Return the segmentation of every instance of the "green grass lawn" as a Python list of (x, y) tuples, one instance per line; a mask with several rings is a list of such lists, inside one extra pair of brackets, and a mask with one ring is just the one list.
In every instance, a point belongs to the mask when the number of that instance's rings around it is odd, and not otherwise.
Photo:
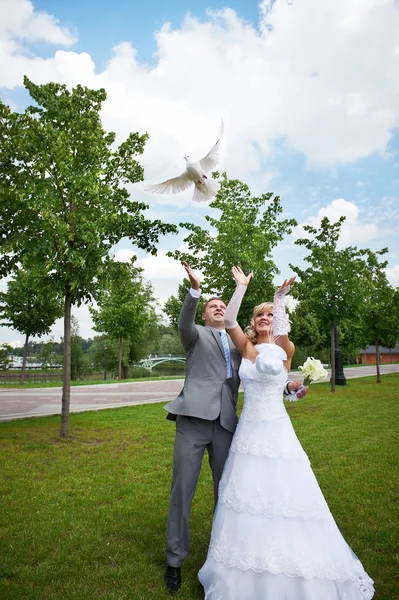
[[(171, 472), (174, 424), (166, 420), (161, 404), (71, 414), (70, 439), (58, 438), (59, 416), (0, 423), (0, 599), (5, 600), (135, 600), (170, 599), (163, 587), (165, 530)], [(306, 399), (287, 406), (295, 429), (309, 457), (330, 507), (343, 534), (375, 582), (377, 600), (399, 599), (398, 470), (399, 374), (383, 375), (383, 383), (378, 386), (373, 378), (350, 380), (332, 396), (328, 384), (315, 385)], [(183, 586), (176, 598), (187, 600), (203, 600), (202, 588), (197, 581), (197, 573), (206, 556), (212, 519), (212, 486), (208, 464), (205, 460), (192, 510), (192, 550), (183, 567)]]

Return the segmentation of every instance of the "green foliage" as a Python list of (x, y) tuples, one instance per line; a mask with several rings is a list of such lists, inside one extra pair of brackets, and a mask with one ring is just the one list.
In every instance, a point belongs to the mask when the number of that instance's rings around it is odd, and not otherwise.
[(306, 247), (310, 253), (304, 258), (310, 265), (306, 270), (289, 264), (293, 270), (300, 278), (293, 290), (304, 304), (303, 311), (309, 310), (327, 329), (334, 324), (339, 324), (345, 319), (360, 318), (362, 303), (365, 292), (365, 284), (363, 272), (362, 252), (355, 247), (349, 246), (341, 250), (337, 249), (341, 226), (346, 217), (342, 217), (335, 223), (331, 223), (328, 218), (324, 216), (319, 229), (307, 225), (303, 228), (308, 232), (309, 237), (298, 240), (294, 243)]
[(314, 346), (304, 346), (296, 345), (294, 354), (292, 359), (291, 368), (293, 370), (297, 369), (304, 364), (308, 357), (314, 357), (320, 360), (324, 364), (330, 364), (330, 355), (329, 350), (317, 348)]
[(56, 352), (56, 345), (53, 340), (40, 344), (40, 352), (37, 359), (41, 362), (41, 367), (46, 374), (48, 369), (56, 365), (58, 366), (63, 364), (62, 363), (63, 358), (62, 354)]
[(0, 318), (2, 324), (11, 327), (23, 334), (28, 338), (32, 336), (40, 337), (49, 332), (56, 319), (62, 316), (63, 311), (62, 300), (55, 290), (48, 278), (39, 271), (18, 269), (8, 283), (7, 292), (0, 292)]
[(272, 251), (297, 222), (292, 219), (279, 219), (282, 209), (279, 197), (269, 193), (256, 197), (252, 196), (248, 186), (238, 180), (229, 180), (223, 173), (220, 190), (215, 200), (210, 203), (210, 207), (220, 211), (220, 215), (213, 217), (205, 216), (210, 228), (204, 229), (190, 223), (180, 223), (180, 227), (185, 227), (190, 233), (183, 241), (188, 244), (188, 253), (178, 251), (168, 254), (179, 260), (186, 260), (192, 268), (200, 270), (204, 276), (200, 289), (207, 294), (218, 295), (227, 303), (235, 288), (235, 283), (231, 274), (232, 265), (241, 266), (246, 273), (253, 271), (254, 275), (242, 304), (239, 317), (240, 323), (247, 326), (255, 305), (268, 300), (272, 300), (274, 292), (273, 277), (279, 272), (271, 257)]
[[(56, 355), (61, 355), (61, 364), (64, 345), (62, 340), (58, 342), (51, 340), (51, 342), (45, 342), (33, 339), (28, 342), (27, 348), (29, 357), (33, 356), (37, 359), (39, 355), (41, 355), (44, 350), (44, 354), (47, 351), (42, 348), (49, 343), (52, 347), (52, 351)], [(13, 353), (17, 356), (23, 356), (24, 348), (15, 348)], [(91, 340), (86, 341), (90, 344)]]
[[(135, 256), (129, 263), (115, 262), (109, 262), (106, 278), (103, 284), (103, 289), (98, 293), (97, 298), (98, 309), (90, 308), (95, 330), (105, 333), (111, 338), (119, 340), (122, 345), (124, 340), (129, 340), (129, 359), (133, 362), (145, 355), (146, 341), (150, 328), (158, 321), (155, 312), (155, 302), (152, 286), (144, 281), (142, 275), (143, 270), (134, 266)], [(119, 367), (120, 377), (122, 364), (127, 368), (128, 362), (121, 354)]]
[(135, 157), (143, 152), (148, 135), (131, 134), (119, 147), (114, 148), (115, 134), (103, 131), (100, 116), (101, 105), (106, 98), (105, 90), (90, 90), (79, 85), (70, 92), (65, 85), (53, 83), (39, 86), (24, 78), (25, 86), (37, 105), (28, 107), (23, 114), (15, 113), (0, 101), (0, 204), (1, 246), (4, 253), (0, 260), (0, 273), (5, 276), (22, 258), (52, 274), (53, 283), (64, 293), (67, 289), (71, 294), (73, 304), (92, 299), (104, 266), (103, 262), (113, 246), (124, 236), (128, 236), (141, 248), (154, 253), (158, 235), (174, 231), (176, 227), (145, 219), (141, 212), (148, 206), (132, 200), (125, 184), (134, 183), (143, 179), (143, 170)]
[[(164, 306), (163, 311), (167, 314), (171, 326), (177, 331), (178, 329), (179, 316), (186, 296), (191, 286), (188, 279), (184, 278), (182, 283), (179, 284), (177, 297), (173, 296), (173, 295), (169, 297)], [(205, 303), (203, 295), (199, 300), (195, 319), (195, 323), (200, 325), (204, 324), (202, 317), (203, 307)]]
[(13, 352), (13, 348), (7, 344), (1, 344), (0, 347), (0, 369), (5, 370), (9, 368), (11, 361), (11, 356)]
[(71, 379), (76, 380), (82, 378), (84, 374), (89, 371), (87, 356), (83, 351), (82, 344), (83, 341), (79, 334), (79, 323), (77, 318), (72, 315), (71, 318)]
[[(91, 367), (96, 371), (104, 371), (109, 374), (116, 374), (118, 371), (119, 349), (119, 341), (107, 335), (103, 335), (95, 337), (88, 350), (88, 361)], [(129, 345), (127, 341), (123, 345), (123, 363), (127, 365), (129, 353)]]
[(364, 276), (364, 264), (362, 260), (363, 252), (354, 247), (349, 246), (338, 251), (338, 241), (342, 224), (346, 217), (341, 217), (337, 222), (331, 223), (328, 218), (324, 216), (319, 229), (307, 225), (303, 227), (310, 237), (299, 239), (294, 243), (305, 247), (310, 252), (304, 259), (310, 266), (305, 269), (290, 265), (300, 278), (293, 289), (293, 293), (301, 300), (303, 314), (308, 314), (313, 316), (321, 327), (319, 331), (323, 333), (330, 331), (332, 376), (331, 377), (331, 390), (335, 392), (335, 343), (333, 333), (333, 325), (338, 325), (344, 322), (360, 321), (362, 306), (366, 284)]
[(176, 356), (184, 356), (184, 350), (181, 343), (180, 339), (177, 333), (170, 333), (168, 334), (163, 334), (160, 339), (158, 345), (158, 351), (159, 355), (164, 356), (169, 356), (167, 355)]
[[(148, 295), (145, 291), (143, 298), (147, 303), (146, 305), (142, 304), (141, 307), (146, 309), (143, 317), (142, 324), (139, 330), (135, 330), (133, 334), (129, 339), (129, 364), (136, 362), (142, 358), (151, 354), (159, 339), (159, 323), (160, 317), (156, 309), (156, 301), (153, 296), (153, 290), (151, 284), (146, 284)], [(145, 295), (148, 298), (145, 300)]]
[(377, 383), (381, 382), (379, 359), (379, 347), (384, 346), (390, 348), (394, 347), (399, 338), (399, 289), (395, 290), (389, 283), (385, 271), (387, 265), (387, 261), (379, 262), (379, 257), (384, 255), (389, 250), (386, 248), (378, 252), (366, 251), (364, 260), (367, 285), (367, 293), (362, 308), (364, 338), (367, 344), (376, 345), (376, 361)]
[(352, 319), (348, 320), (344, 320), (339, 327), (339, 345), (342, 352), (344, 362), (348, 360), (351, 364), (355, 363), (356, 357), (358, 357), (361, 349), (368, 345), (365, 334), (364, 322), (358, 319)]
[(328, 339), (329, 333), (324, 325), (319, 320), (315, 314), (309, 311), (305, 302), (301, 301), (289, 315), (291, 326), (290, 338), (294, 343), (297, 349), (300, 346), (310, 348), (319, 351), (328, 347)]
[(106, 98), (105, 89), (93, 90), (78, 85), (70, 91), (66, 86), (56, 83), (36, 85), (25, 76), (24, 84), (35, 103), (21, 114), (14, 112), (0, 100), (0, 276), (6, 276), (21, 263), (35, 271), (40, 270), (49, 274), (55, 289), (65, 298), (65, 350), (64, 357), (65, 375), (62, 402), (61, 434), (64, 438), (68, 433), (70, 369), (70, 322), (71, 306), (93, 298), (99, 289), (112, 247), (124, 237), (129, 237), (138, 247), (155, 254), (159, 235), (177, 231), (175, 226), (146, 219), (143, 213), (148, 205), (132, 200), (126, 185), (143, 180), (143, 169), (135, 157), (142, 154), (148, 134), (131, 133), (118, 147), (114, 147), (115, 134), (106, 132), (102, 126), (100, 116), (101, 105)]
[(387, 261), (379, 262), (379, 257), (384, 255), (389, 249), (384, 249), (378, 252), (367, 251), (365, 258), (367, 286), (367, 293), (363, 307), (363, 313), (364, 335), (367, 343), (371, 345), (378, 344), (389, 348), (393, 348), (399, 339), (399, 288), (395, 290), (390, 284), (387, 278), (385, 269), (387, 265)]

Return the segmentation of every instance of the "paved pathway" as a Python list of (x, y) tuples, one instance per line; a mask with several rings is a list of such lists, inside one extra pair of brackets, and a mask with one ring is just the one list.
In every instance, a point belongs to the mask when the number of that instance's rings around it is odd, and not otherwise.
[[(166, 402), (176, 397), (182, 389), (184, 379), (176, 380), (148, 381), (124, 383), (79, 386), (71, 388), (71, 412), (78, 412), (159, 402)], [(61, 413), (61, 387), (50, 388), (0, 389), (0, 421), (10, 420), (27, 417), (33, 417), (57, 414)], [(345, 377), (350, 378), (369, 376), (375, 376), (375, 366), (367, 366), (359, 368), (345, 368)], [(381, 373), (399, 372), (399, 364), (381, 366)], [(290, 373), (290, 379), (302, 380), (301, 373)]]

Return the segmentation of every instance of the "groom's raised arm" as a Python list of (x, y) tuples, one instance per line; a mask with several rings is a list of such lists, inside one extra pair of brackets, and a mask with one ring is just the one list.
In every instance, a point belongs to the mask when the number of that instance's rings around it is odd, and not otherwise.
[(197, 338), (198, 334), (195, 324), (195, 319), (200, 293), (200, 284), (199, 279), (186, 262), (183, 262), (185, 269), (190, 281), (191, 289), (186, 296), (180, 315), (178, 328), (179, 328), (180, 337), (184, 348), (186, 350), (194, 343)]

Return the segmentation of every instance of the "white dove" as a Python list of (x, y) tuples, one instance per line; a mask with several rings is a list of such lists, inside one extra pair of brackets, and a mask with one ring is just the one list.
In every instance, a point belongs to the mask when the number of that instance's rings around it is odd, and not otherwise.
[(188, 155), (184, 156), (186, 163), (186, 170), (180, 175), (158, 184), (151, 185), (145, 188), (145, 191), (163, 194), (175, 194), (185, 190), (194, 183), (195, 187), (193, 200), (197, 202), (204, 202), (213, 198), (217, 193), (220, 187), (220, 183), (212, 178), (208, 178), (206, 174), (214, 169), (219, 159), (219, 147), (224, 127), (222, 119), (219, 139), (205, 157), (196, 162), (190, 162)]

